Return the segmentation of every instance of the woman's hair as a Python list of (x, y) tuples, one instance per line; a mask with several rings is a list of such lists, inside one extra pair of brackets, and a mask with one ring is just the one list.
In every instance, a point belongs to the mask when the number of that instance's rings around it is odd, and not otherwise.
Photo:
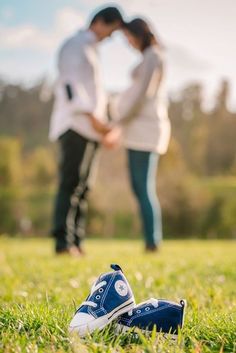
[(153, 32), (147, 22), (141, 18), (136, 18), (131, 21), (124, 24), (123, 28), (129, 32), (140, 41), (141, 45), (141, 51), (143, 51), (147, 48), (154, 44), (156, 44), (161, 48), (163, 47), (162, 46), (157, 37)]

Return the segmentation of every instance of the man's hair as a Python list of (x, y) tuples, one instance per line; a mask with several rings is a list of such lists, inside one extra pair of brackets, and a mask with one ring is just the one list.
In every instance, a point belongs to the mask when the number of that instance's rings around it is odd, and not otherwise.
[(97, 20), (101, 20), (106, 24), (111, 24), (115, 22), (120, 22), (122, 26), (124, 23), (124, 21), (122, 16), (118, 8), (114, 7), (107, 7), (102, 9), (94, 15), (90, 23), (90, 25), (94, 24)]

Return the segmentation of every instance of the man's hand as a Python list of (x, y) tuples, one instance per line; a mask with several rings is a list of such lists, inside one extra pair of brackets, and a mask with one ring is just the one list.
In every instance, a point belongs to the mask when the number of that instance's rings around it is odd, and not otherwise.
[(90, 115), (90, 117), (91, 123), (95, 131), (99, 133), (100, 134), (105, 135), (111, 131), (111, 129), (108, 125), (101, 122), (96, 118), (92, 115)]
[(113, 149), (119, 146), (121, 141), (122, 132), (120, 127), (114, 127), (111, 131), (106, 134), (103, 139), (102, 142), (105, 147), (109, 149)]

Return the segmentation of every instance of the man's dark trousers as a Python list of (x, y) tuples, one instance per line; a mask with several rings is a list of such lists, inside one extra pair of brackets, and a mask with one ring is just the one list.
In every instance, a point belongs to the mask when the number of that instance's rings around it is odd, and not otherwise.
[(79, 246), (85, 232), (85, 224), (87, 212), (87, 198), (92, 170), (95, 160), (98, 144), (97, 142), (88, 140), (74, 131), (72, 130), (68, 130), (59, 138), (60, 150), (59, 175), (59, 185), (55, 205), (53, 225), (53, 234), (56, 239), (56, 251), (59, 252), (64, 250), (73, 245)]

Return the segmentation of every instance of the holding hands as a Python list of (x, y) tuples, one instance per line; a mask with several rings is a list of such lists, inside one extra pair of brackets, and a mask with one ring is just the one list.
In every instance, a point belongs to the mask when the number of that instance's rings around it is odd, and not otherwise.
[(117, 147), (119, 147), (121, 140), (122, 132), (120, 127), (116, 126), (115, 126), (105, 135), (104, 136), (102, 142), (105, 147), (109, 149), (113, 149)]
[(93, 115), (90, 115), (91, 123), (93, 127), (96, 132), (102, 135), (105, 135), (111, 131), (111, 127), (107, 124), (102, 123), (102, 122)]
[(95, 131), (102, 135), (102, 144), (108, 149), (113, 149), (119, 146), (120, 144), (122, 132), (120, 127), (116, 126), (111, 126), (107, 124), (105, 124), (98, 120), (95, 116), (91, 115), (90, 117), (91, 121), (91, 123)]

